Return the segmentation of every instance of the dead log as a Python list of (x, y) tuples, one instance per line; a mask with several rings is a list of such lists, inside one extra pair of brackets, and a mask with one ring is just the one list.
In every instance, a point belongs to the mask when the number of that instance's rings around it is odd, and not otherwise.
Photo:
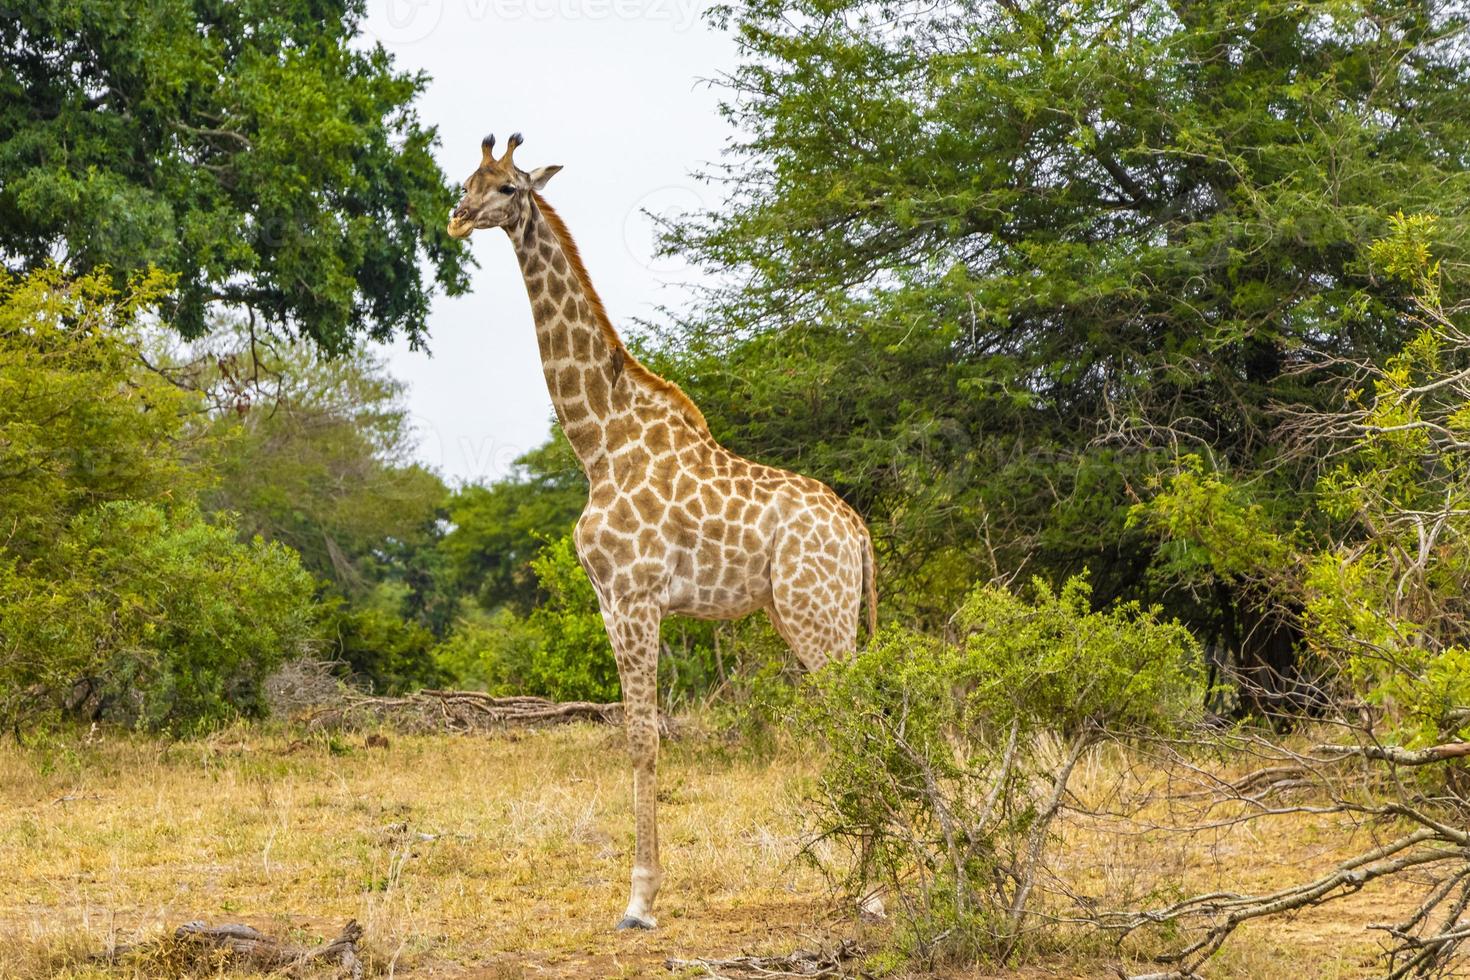
[(1356, 756), (1377, 761), (1385, 761), (1397, 765), (1412, 767), (1428, 765), (1443, 761), (1463, 758), (1470, 755), (1470, 743), (1457, 742), (1436, 745), (1416, 750), (1406, 749), (1398, 746), (1369, 744), (1361, 745), (1342, 745), (1330, 744), (1317, 746), (1314, 752), (1339, 758)]
[(180, 926), (167, 938), (138, 944), (118, 946), (98, 958), (115, 961), (129, 954), (145, 952), (152, 956), (189, 961), (207, 954), (222, 953), (229, 958), (259, 970), (295, 972), (305, 967), (322, 963), (337, 966), (339, 975), (359, 980), (364, 972), (357, 945), (362, 938), (363, 928), (354, 920), (350, 920), (336, 938), (319, 946), (308, 948), (289, 945), (244, 924), (232, 923), (210, 926), (202, 921), (191, 921)]
[(519, 726), (545, 726), (580, 721), (617, 725), (622, 723), (622, 704), (580, 701), (558, 702), (531, 696), (495, 697), (482, 692), (438, 690), (424, 690), (398, 697), (378, 697), (349, 692), (344, 693), (336, 703), (318, 706), (299, 717), (312, 729), (356, 728), (383, 724), (408, 733), (478, 733)]

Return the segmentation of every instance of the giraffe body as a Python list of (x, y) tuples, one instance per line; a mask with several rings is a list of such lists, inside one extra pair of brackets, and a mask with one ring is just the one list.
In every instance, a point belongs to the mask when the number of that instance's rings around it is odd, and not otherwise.
[(867, 599), (870, 631), (875, 619), (874, 563), (870, 538), (862, 519), (828, 487), (816, 480), (744, 459), (717, 444), (698, 409), (678, 387), (651, 372), (634, 358), (613, 329), (563, 222), (537, 193), (559, 166), (526, 173), (512, 164), (518, 134), (501, 160), (493, 158), (493, 137), (486, 139), (481, 167), (466, 181), (466, 195), (450, 219), (449, 234), (462, 238), (480, 227), (503, 227), (514, 246), (532, 306), (543, 371), (557, 416), (589, 479), (589, 501), (575, 528), (576, 553), (593, 584), (619, 669), (634, 776), (636, 843), (630, 901), (621, 927), (653, 927), (653, 904), (661, 879), (655, 813), (658, 736), (657, 673), (660, 622), (670, 613), (726, 620), (764, 609), (806, 670), (855, 649), (862, 602)]

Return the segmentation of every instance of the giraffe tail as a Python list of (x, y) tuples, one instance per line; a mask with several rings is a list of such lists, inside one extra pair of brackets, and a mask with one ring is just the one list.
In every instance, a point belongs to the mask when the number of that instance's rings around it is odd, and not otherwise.
[(873, 546), (870, 534), (864, 526), (863, 533), (862, 577), (864, 594), (867, 608), (867, 626), (869, 642), (875, 634), (877, 629), (877, 610), (876, 565)]

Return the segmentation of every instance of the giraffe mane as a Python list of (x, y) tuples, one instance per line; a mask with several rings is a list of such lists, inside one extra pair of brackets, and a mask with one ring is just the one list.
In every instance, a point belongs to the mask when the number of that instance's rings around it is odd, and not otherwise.
[(627, 348), (611, 321), (585, 267), (576, 244), (564, 222), (554, 209), (538, 194), (532, 192), (533, 199), (544, 215), (550, 228), (558, 240), (574, 274), (577, 278), (589, 303), (593, 317), (604, 339), (612, 351), (621, 351), (623, 358), (623, 371), (636, 377), (649, 389), (667, 395), (681, 415), (699, 432), (709, 434), (708, 425), (700, 409), (676, 383), (664, 378), (642, 364)]

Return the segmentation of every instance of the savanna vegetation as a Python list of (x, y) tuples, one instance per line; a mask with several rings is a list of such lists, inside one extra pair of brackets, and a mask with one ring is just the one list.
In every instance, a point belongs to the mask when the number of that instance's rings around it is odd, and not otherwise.
[[(708, 267), (716, 285), (638, 332), (639, 355), (690, 392), (720, 440), (745, 455), (823, 478), (870, 521), (878, 553), (882, 627), (855, 656), (801, 680), (765, 622), (666, 622), (659, 697), (681, 735), (668, 754), (670, 901), (664, 931), (609, 953), (602, 917), (631, 839), (616, 735), (592, 725), (488, 740), (305, 726), (292, 707), (343, 697), (449, 687), (562, 700), (615, 701), (618, 675), (569, 534), (586, 492), (576, 459), (555, 430), (502, 481), (454, 486), (417, 462), (401, 389), (367, 341), (426, 338), (429, 297), (468, 288), (469, 258), (441, 227), (453, 194), (413, 103), (425, 83), (358, 38), (363, 4), (41, 3), (0, 19), (0, 718), (11, 746), (0, 766), (0, 862), (19, 874), (0, 916), (0, 971), (22, 975), (145, 975), (225, 964), (92, 955), (171, 910), (256, 917), (313, 938), (355, 915), (368, 927), (368, 968), (628, 975), (796, 969), (780, 955), (820, 945), (826, 974), (1265, 976), (1428, 976), (1462, 971), (1470, 905), (1470, 606), (1470, 15), (1458, 5), (1394, 0), (1008, 0), (947, 4), (743, 1), (710, 11), (738, 47), (724, 106), (736, 143), (709, 179), (723, 203), (665, 228), (664, 247)], [(281, 696), (302, 675), (326, 681), (306, 701)]]

